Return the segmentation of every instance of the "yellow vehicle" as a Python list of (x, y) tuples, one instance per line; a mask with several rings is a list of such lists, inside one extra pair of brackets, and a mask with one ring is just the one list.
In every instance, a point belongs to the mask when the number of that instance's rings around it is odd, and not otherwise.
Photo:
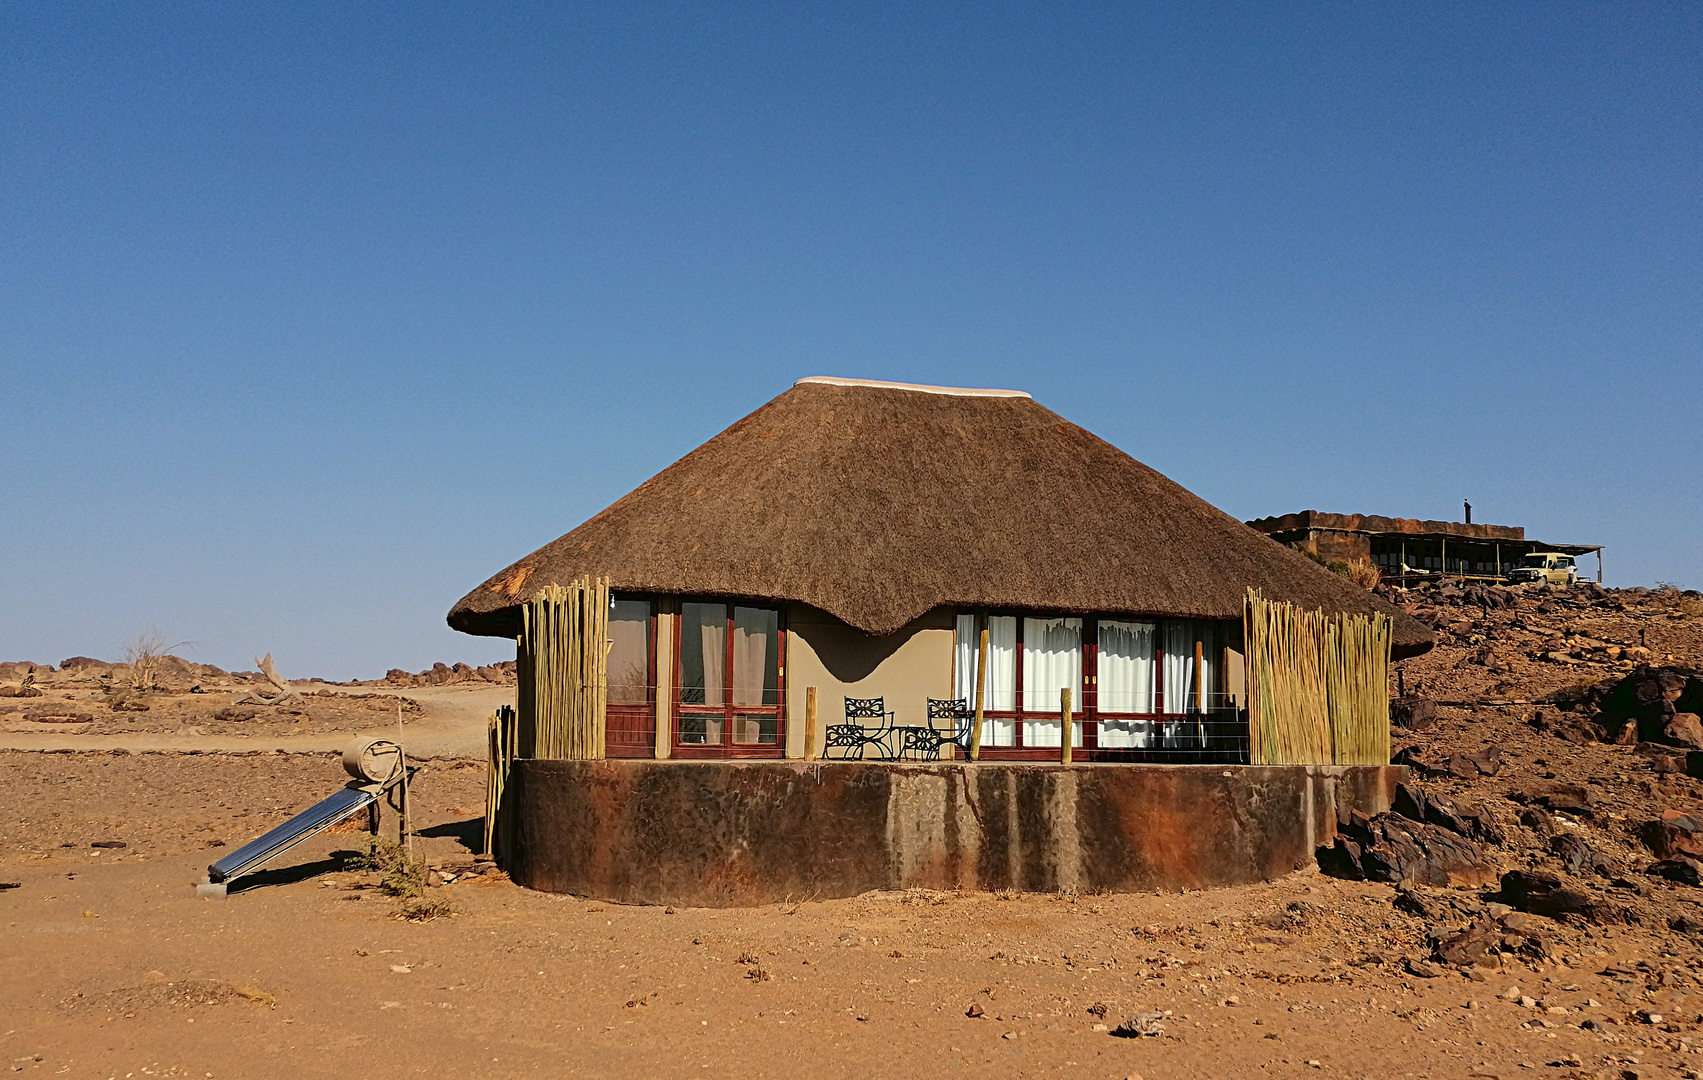
[(1554, 585), (1571, 586), (1577, 583), (1577, 570), (1573, 556), (1552, 552), (1535, 552), (1525, 556), (1508, 574), (1508, 581), (1513, 584), (1542, 582)]

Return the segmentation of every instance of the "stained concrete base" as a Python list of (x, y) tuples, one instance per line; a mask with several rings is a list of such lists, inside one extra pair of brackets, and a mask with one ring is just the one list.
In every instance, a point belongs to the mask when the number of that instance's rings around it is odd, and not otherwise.
[(877, 889), (1173, 890), (1269, 880), (1314, 866), (1314, 850), (1334, 836), (1338, 813), (1386, 811), (1407, 769), (1399, 766), (1221, 766), (808, 762), (552, 761), (516, 760), (506, 790), (507, 849), (501, 861), (516, 882), (532, 888), (631, 903), (728, 906), (840, 897)]

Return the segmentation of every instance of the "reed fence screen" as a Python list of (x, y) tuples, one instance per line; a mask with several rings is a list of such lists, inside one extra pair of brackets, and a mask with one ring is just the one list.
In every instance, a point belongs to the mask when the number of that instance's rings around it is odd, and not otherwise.
[(504, 793), (511, 763), (516, 754), (518, 722), (516, 710), (506, 705), (499, 708), (490, 718), (488, 724), (488, 751), (487, 790), (484, 823), (484, 853), (494, 857), (505, 842), (506, 827), (503, 823), (505, 802)]
[(1265, 600), (1256, 589), (1249, 589), (1244, 610), (1249, 708), (1250, 761), (1255, 764), (1313, 764), (1380, 765), (1389, 763), (1389, 716), (1388, 687), (1392, 626), (1388, 616), (1331, 615), (1299, 609), (1291, 603)]
[(610, 602), (608, 578), (584, 578), (566, 586), (549, 585), (522, 606), (523, 626), (517, 649), (518, 756), (545, 759), (593, 760), (604, 758), (606, 745), (608, 629)]

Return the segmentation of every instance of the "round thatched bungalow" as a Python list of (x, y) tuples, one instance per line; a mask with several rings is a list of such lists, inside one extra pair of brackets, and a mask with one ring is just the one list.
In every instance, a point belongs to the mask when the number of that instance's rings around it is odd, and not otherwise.
[(543, 585), (606, 576), (613, 587), (607, 752), (614, 757), (804, 757), (803, 690), (817, 686), (826, 724), (837, 720), (843, 698), (881, 698), (900, 724), (925, 723), (928, 698), (974, 700), (978, 631), (989, 631), (983, 758), (1057, 757), (1061, 688), (1073, 687), (1080, 722), (1074, 737), (1088, 759), (1190, 749), (1200, 732), (1177, 722), (1199, 714), (1231, 718), (1213, 724), (1214, 743), (1228, 745), (1240, 692), (1240, 631), (1247, 588), (1311, 609), (1390, 615), (1397, 658), (1430, 648), (1431, 631), (1380, 599), (1250, 528), (1024, 394), (810, 377), (741, 420), (571, 532), (496, 574), (453, 607), (448, 624), (466, 633), (511, 637), (520, 633), (519, 605)]
[[(530, 884), (640, 901), (733, 902), (911, 884), (1037, 887), (1193, 885), (1270, 876), (1309, 854), (1338, 806), (1314, 789), (1319, 770), (1233, 773), (1222, 766), (1248, 762), (1242, 622), (1249, 589), (1300, 608), (1388, 617), (1390, 649), (1397, 659), (1430, 649), (1432, 633), (1399, 610), (1214, 507), (1023, 393), (809, 377), (730, 427), (577, 528), (498, 573), (454, 605), (448, 624), (466, 633), (517, 638), (524, 604), (542, 588), (588, 577), (610, 580), (606, 753), (611, 759), (817, 759), (846, 699), (881, 699), (887, 727), (927, 726), (929, 700), (984, 701), (979, 765), (874, 769), (870, 765), (812, 766), (813, 791), (796, 766), (766, 772), (670, 767), (669, 780), (618, 770), (621, 763), (535, 762), (517, 770), (513, 873)], [(1386, 766), (1343, 786), (1353, 804), (1380, 809), (1394, 776)], [(1038, 775), (1040, 759), (1061, 767), (1061, 689), (1072, 691), (1074, 773)], [(1094, 771), (1109, 762), (1213, 764), (1199, 773)], [(821, 703), (814, 745), (807, 745), (806, 695)], [(1093, 784), (1094, 821), (1077, 805), (1080, 784)], [(1049, 854), (1035, 855), (1061, 828), (1071, 835)], [(687, 838), (663, 854), (655, 838), (677, 833)], [(852, 840), (843, 823), (872, 819)]]

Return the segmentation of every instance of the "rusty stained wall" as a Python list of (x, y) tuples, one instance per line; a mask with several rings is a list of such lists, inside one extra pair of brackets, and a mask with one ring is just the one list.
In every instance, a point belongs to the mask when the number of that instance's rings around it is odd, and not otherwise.
[(1196, 888), (1272, 879), (1313, 865), (1313, 850), (1333, 836), (1338, 812), (1387, 810), (1403, 767), (1028, 765), (607, 761), (518, 761), (509, 781), (515, 828), (503, 866), (525, 887), (634, 903), (730, 906), (849, 896), (876, 889), (1142, 890)]

